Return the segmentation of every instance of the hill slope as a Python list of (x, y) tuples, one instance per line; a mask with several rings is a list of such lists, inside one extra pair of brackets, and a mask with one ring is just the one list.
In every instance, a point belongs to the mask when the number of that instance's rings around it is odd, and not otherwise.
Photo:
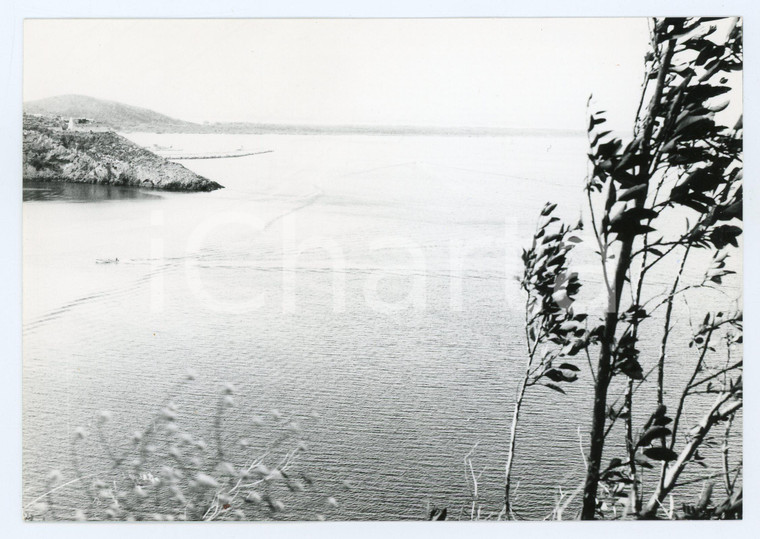
[(240, 122), (218, 122), (201, 124), (180, 120), (146, 109), (80, 95), (63, 95), (24, 103), (24, 112), (52, 117), (75, 118), (88, 118), (97, 122), (84, 128), (104, 128), (124, 132), (177, 133), (207, 134), (211, 133), (238, 134), (343, 135), (354, 134), (365, 135), (427, 135), (450, 136), (571, 136), (585, 134), (581, 131), (539, 129), (462, 127), (385, 125), (311, 125)]
[(23, 180), (59, 181), (120, 186), (132, 186), (177, 191), (211, 191), (223, 187), (217, 183), (194, 173), (178, 163), (171, 162), (137, 145), (117, 134), (109, 131), (67, 131), (62, 129), (61, 122), (48, 118), (24, 115), (23, 146)]
[(128, 105), (112, 101), (103, 100), (81, 95), (63, 95), (24, 103), (23, 108), (25, 113), (52, 116), (83, 118), (91, 119), (104, 126), (121, 131), (171, 132), (200, 130), (200, 125), (172, 118), (148, 109)]

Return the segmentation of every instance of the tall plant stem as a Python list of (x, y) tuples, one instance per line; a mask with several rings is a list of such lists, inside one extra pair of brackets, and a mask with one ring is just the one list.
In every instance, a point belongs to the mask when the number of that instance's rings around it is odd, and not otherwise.
[(505, 489), (505, 514), (507, 519), (511, 519), (512, 511), (510, 496), (511, 482), (511, 474), (514, 458), (516, 443), (516, 435), (520, 412), (526, 388), (532, 361), (532, 357), (528, 362), (525, 375), (521, 381), (514, 407), (510, 431), (510, 436), (508, 457), (506, 466)]
[[(597, 381), (595, 389), (589, 458), (589, 463), (584, 490), (581, 520), (593, 520), (596, 515), (596, 501), (604, 442), (607, 401), (607, 394), (613, 371), (612, 359), (621, 298), (626, 276), (630, 268), (633, 242), (636, 236), (630, 235), (619, 238), (621, 245), (608, 302), (597, 370)], [(662, 92), (674, 51), (674, 44), (670, 41), (666, 44), (660, 65), (655, 89), (645, 122), (641, 151), (647, 161), (639, 166), (639, 184), (648, 185), (650, 178), (650, 167), (653, 158), (650, 154), (650, 142), (654, 126), (654, 119), (662, 96)], [(634, 206), (640, 208), (645, 205), (648, 189), (644, 189), (634, 200)]]
[(532, 370), (536, 351), (540, 339), (531, 339), (529, 328), (531, 323), (526, 302), (525, 321), (525, 337), (527, 345), (527, 359), (525, 367), (525, 372), (521, 380), (515, 402), (510, 430), (510, 436), (507, 461), (505, 471), (505, 492), (504, 496), (505, 506), (505, 518), (510, 519), (512, 515), (512, 509), (510, 497), (511, 483), (511, 475), (515, 454), (517, 429), (521, 409), (525, 393)]
[(688, 242), (677, 274), (673, 282), (670, 293), (667, 299), (665, 318), (660, 353), (658, 360), (657, 393), (657, 401), (658, 405), (664, 405), (664, 379), (665, 363), (667, 352), (667, 348), (671, 327), (670, 323), (672, 318), (673, 304), (689, 253), (692, 244)]

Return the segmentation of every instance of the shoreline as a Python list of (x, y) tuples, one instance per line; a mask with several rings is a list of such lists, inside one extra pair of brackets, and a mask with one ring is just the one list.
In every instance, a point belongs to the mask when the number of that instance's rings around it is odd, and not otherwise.
[(172, 191), (211, 191), (223, 188), (221, 184), (199, 175), (180, 164), (169, 160), (112, 131), (91, 130), (66, 128), (58, 118), (24, 115), (23, 122), (23, 181), (53, 181), (84, 184), (95, 184)]

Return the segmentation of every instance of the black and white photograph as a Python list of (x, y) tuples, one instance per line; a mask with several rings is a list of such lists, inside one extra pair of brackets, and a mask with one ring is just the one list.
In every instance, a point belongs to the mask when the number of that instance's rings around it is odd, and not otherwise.
[(743, 274), (743, 104), (744, 20), (743, 15), (705, 16), (595, 17), (395, 17), (153, 18), (25, 17), (23, 23), (20, 177), (8, 176), (21, 194), (20, 515), (24, 528), (54, 522), (347, 521), (471, 521), (512, 523), (530, 521), (742, 520), (744, 516)]

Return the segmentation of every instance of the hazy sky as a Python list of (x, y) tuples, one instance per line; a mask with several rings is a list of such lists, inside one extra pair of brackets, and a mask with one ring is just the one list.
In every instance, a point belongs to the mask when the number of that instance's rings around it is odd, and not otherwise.
[(24, 27), (24, 100), (31, 100), (61, 94), (84, 94), (143, 107), (190, 121), (245, 121), (324, 124), (386, 124), (558, 128), (583, 129), (586, 99), (592, 91), (618, 127), (628, 127), (637, 104), (648, 37), (647, 19), (382, 19), (337, 20), (333, 19), (161, 20), (26, 20)]

